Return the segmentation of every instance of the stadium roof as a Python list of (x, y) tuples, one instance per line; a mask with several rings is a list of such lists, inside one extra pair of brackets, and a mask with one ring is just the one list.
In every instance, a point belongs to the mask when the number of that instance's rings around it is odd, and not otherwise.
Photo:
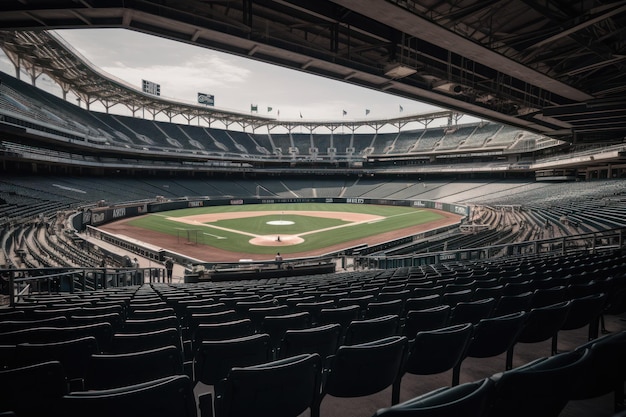
[[(577, 142), (622, 142), (626, 135), (626, 2), (593, 0), (570, 1), (508, 0), (390, 0), (382, 1), (340, 0), (241, 0), (237, 1), (167, 0), (7, 0), (0, 3), (0, 29), (24, 31), (82, 27), (122, 27), (252, 58), (344, 81), (527, 129), (561, 139)], [(175, 111), (165, 105), (165, 111)]]

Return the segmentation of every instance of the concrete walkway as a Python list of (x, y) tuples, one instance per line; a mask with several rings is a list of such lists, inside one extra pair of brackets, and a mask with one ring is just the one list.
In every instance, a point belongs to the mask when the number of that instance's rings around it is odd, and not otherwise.
[[(137, 258), (140, 268), (165, 268), (164, 263), (158, 262), (148, 258), (143, 257), (139, 255), (91, 236), (81, 233), (80, 236), (85, 240), (112, 253), (122, 256), (126, 255), (132, 259)], [(176, 263), (174, 265), (172, 283), (183, 283), (184, 281), (185, 270), (184, 266)]]

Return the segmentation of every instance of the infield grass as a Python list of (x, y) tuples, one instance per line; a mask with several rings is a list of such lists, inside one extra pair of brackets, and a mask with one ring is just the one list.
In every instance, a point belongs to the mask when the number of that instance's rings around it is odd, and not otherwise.
[[(252, 245), (249, 241), (254, 235), (275, 235), (303, 234), (304, 243), (280, 247), (280, 252), (285, 254), (310, 251), (346, 242), (355, 241), (367, 244), (367, 238), (386, 232), (423, 224), (443, 218), (438, 212), (409, 207), (356, 204), (293, 203), (295, 204), (255, 204), (236, 206), (224, 206), (193, 208), (153, 214), (131, 220), (130, 225), (178, 237), (185, 241), (189, 235), (188, 230), (195, 230), (191, 235), (195, 242), (233, 252), (256, 254), (274, 254), (277, 247)], [(258, 212), (259, 215), (246, 218), (223, 220), (195, 225), (181, 223), (167, 218), (185, 217), (195, 215), (226, 212)], [(363, 213), (380, 216), (384, 218), (373, 222), (356, 223), (337, 219), (299, 215), (293, 211), (320, 211)], [(268, 225), (267, 221), (287, 220), (295, 223), (291, 225)], [(262, 215), (264, 211), (280, 211), (280, 214)]]

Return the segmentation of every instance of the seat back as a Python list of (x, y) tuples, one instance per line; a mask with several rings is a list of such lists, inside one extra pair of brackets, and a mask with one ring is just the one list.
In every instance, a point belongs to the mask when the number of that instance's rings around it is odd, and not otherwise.
[(405, 417), (409, 416), (430, 417), (448, 417), (452, 416), (475, 417), (486, 417), (495, 393), (495, 384), (489, 377), (481, 380), (450, 387), (440, 388), (397, 405), (378, 410), (373, 417)]
[(193, 335), (199, 325), (204, 324), (212, 324), (229, 322), (241, 319), (234, 310), (225, 310), (220, 312), (208, 313), (194, 313), (189, 317), (188, 322), (189, 331)]
[(607, 299), (607, 294), (603, 293), (598, 293), (571, 299), (572, 303), (567, 315), (566, 319), (561, 328), (563, 330), (569, 330), (581, 328), (593, 322), (598, 319), (603, 310), (606, 305)]
[(408, 347), (408, 339), (403, 336), (393, 336), (387, 338), (365, 343), (347, 346), (340, 346), (335, 356), (330, 359), (329, 370), (323, 392), (336, 397), (357, 397), (369, 395), (379, 392), (392, 385), (399, 375)]
[(299, 303), (294, 306), (294, 312), (308, 312), (310, 315), (310, 320), (311, 324), (318, 324), (321, 310), (327, 308), (331, 308), (335, 306), (335, 302), (332, 298), (324, 301), (303, 302)]
[(563, 285), (558, 285), (548, 288), (540, 288), (536, 289), (533, 293), (532, 302), (532, 307), (535, 308), (543, 307), (559, 303), (565, 301), (568, 297), (567, 287)]
[(403, 313), (404, 303), (402, 299), (397, 299), (393, 300), (372, 302), (367, 304), (365, 314), (365, 319), (385, 316), (390, 315), (397, 315), (399, 316)]
[(131, 385), (170, 376), (183, 374), (183, 365), (181, 353), (175, 346), (167, 346), (144, 351), (118, 354), (92, 354), (89, 360), (85, 382), (85, 388), (89, 390), (95, 390), (108, 389)]
[(166, 346), (175, 346), (182, 353), (182, 348), (180, 336), (178, 330), (172, 328), (149, 332), (137, 333), (116, 333), (113, 337), (110, 349), (110, 353), (127, 353), (144, 351)]
[(233, 368), (226, 378), (215, 386), (215, 417), (238, 417), (261, 416), (296, 417), (309, 408), (311, 409), (311, 415), (318, 415), (321, 372), (321, 360), (318, 354), (304, 354), (254, 366)]
[(113, 333), (119, 331), (122, 327), (124, 321), (121, 313), (117, 312), (109, 312), (111, 313), (106, 313), (90, 315), (83, 314), (75, 316), (70, 316), (70, 324), (78, 326), (106, 322), (111, 324), (112, 329)]
[(432, 294), (419, 297), (415, 297), (407, 299), (405, 306), (405, 311), (407, 312), (413, 310), (421, 310), (429, 308), (436, 307), (442, 305), (441, 298), (441, 294)]
[(478, 358), (483, 358), (497, 356), (507, 351), (511, 345), (515, 343), (526, 321), (528, 313), (522, 311), (508, 315), (483, 319), (478, 322), (474, 327), (473, 335), (470, 343), (468, 347), (467, 356)]
[(450, 324), (470, 323), (474, 324), (478, 323), (481, 319), (488, 318), (491, 314), (496, 302), (495, 298), (489, 298), (480, 300), (464, 302), (459, 302), (452, 310), (450, 318)]
[(532, 362), (493, 376), (496, 383), (496, 394), (492, 410), (492, 415), (518, 417), (534, 415), (545, 417), (557, 417), (561, 412), (575, 391), (581, 386), (591, 364), (589, 349), (584, 349), (558, 354), (554, 356), (541, 358)]
[(518, 342), (527, 343), (532, 343), (544, 341), (553, 337), (563, 325), (567, 317), (571, 305), (571, 301), (567, 301), (551, 305), (531, 309), (528, 316), (527, 322), (519, 336)]
[(176, 316), (176, 312), (174, 308), (170, 307), (163, 307), (161, 308), (145, 309), (141, 308), (137, 308), (133, 310), (128, 318), (137, 320), (156, 319), (166, 317)]
[(591, 356), (591, 365), (581, 387), (573, 392), (572, 399), (576, 400), (593, 398), (601, 396), (615, 391), (615, 396), (622, 394), (621, 398), (615, 398), (621, 403), (623, 400), (623, 388), (619, 390), (619, 386), (623, 387), (623, 383), (626, 378), (626, 346), (626, 330), (621, 332), (607, 335), (589, 342), (579, 347), (578, 349), (589, 349)]
[(370, 319), (356, 320), (350, 323), (346, 331), (344, 344), (349, 345), (353, 345), (368, 342), (385, 338), (392, 336), (397, 335), (399, 328), (399, 317), (396, 315), (389, 315)]
[(284, 305), (280, 305), (268, 307), (250, 308), (247, 312), (247, 317), (251, 320), (254, 327), (256, 331), (260, 331), (263, 321), (266, 316), (275, 315), (283, 315), (289, 313), (289, 306), (282, 304)]
[(108, 417), (112, 416), (123, 417), (149, 416), (154, 417), (197, 417), (197, 408), (190, 378), (184, 375), (177, 375), (123, 387), (111, 389), (73, 392), (64, 396), (61, 401), (60, 414), (69, 417)]
[(271, 354), (270, 337), (266, 334), (257, 334), (253, 335), (230, 339), (220, 340), (207, 340), (202, 342), (198, 347), (194, 355), (194, 382), (201, 382), (206, 385), (214, 385), (219, 381), (227, 376), (230, 371), (233, 367), (241, 367), (255, 365), (267, 362), (271, 360)]
[(319, 354), (323, 362), (329, 356), (335, 354), (340, 342), (341, 330), (341, 325), (336, 323), (305, 329), (294, 330), (294, 329), (286, 331), (278, 352), (278, 356), (283, 358), (285, 357), (294, 356), (305, 353), (315, 353)]
[(424, 375), (429, 375), (444, 372), (454, 368), (465, 356), (473, 330), (473, 326), (469, 323), (427, 331), (418, 332), (409, 353), (405, 367), (405, 371), (411, 374)]
[(15, 331), (47, 326), (50, 327), (65, 327), (68, 323), (68, 318), (63, 315), (59, 316), (32, 320), (20, 319), (9, 319), (0, 321), (0, 333)]
[(0, 371), (0, 412), (11, 411), (15, 412), (17, 416), (32, 417), (37, 417), (50, 414), (50, 410), (58, 410), (61, 399), (67, 392), (67, 384), (62, 364), (57, 361), (51, 361)]
[(197, 327), (192, 335), (192, 343), (197, 347), (202, 341), (209, 340), (218, 340), (231, 339), (250, 335), (254, 333), (254, 329), (250, 319), (241, 319), (232, 321), (209, 324), (201, 324)]
[(455, 307), (458, 303), (463, 302), (468, 302), (472, 300), (473, 291), (469, 289), (465, 289), (467, 290), (462, 290), (450, 292), (444, 292), (442, 295), (442, 303), (450, 305), (451, 307)]
[(331, 308), (325, 308), (320, 311), (320, 317), (319, 324), (323, 325), (336, 323), (341, 325), (344, 330), (347, 329), (348, 325), (353, 321), (359, 319), (360, 306), (356, 305), (348, 305), (343, 307)]
[(84, 379), (86, 375), (89, 361), (92, 354), (100, 353), (97, 341), (93, 335), (81, 338), (61, 342), (39, 343), (27, 343), (17, 345), (16, 357), (24, 364), (32, 364), (47, 361), (59, 361), (63, 366), (65, 374), (68, 379)]
[(532, 306), (532, 299), (533, 293), (529, 291), (529, 292), (513, 295), (504, 295), (500, 297), (492, 313), (494, 317), (506, 315), (522, 311), (529, 311)]
[(108, 349), (112, 336), (112, 327), (110, 323), (103, 322), (78, 326), (60, 327), (39, 327), (30, 329), (26, 329), (2, 333), (0, 335), (0, 344), (40, 343), (58, 342), (77, 339), (90, 336), (95, 337), (98, 343), (99, 348), (104, 351)]
[(261, 327), (263, 332), (269, 334), (271, 339), (272, 349), (277, 350), (287, 330), (300, 329), (309, 328), (311, 321), (311, 315), (307, 312), (299, 312), (290, 314), (274, 316), (266, 316), (263, 321)]
[(124, 323), (122, 330), (118, 333), (140, 333), (173, 328), (180, 329), (180, 324), (178, 318), (175, 316), (165, 316), (163, 317), (150, 318), (142, 319), (127, 319)]
[(434, 330), (448, 326), (451, 309), (450, 305), (440, 305), (435, 307), (418, 310), (412, 310), (408, 311), (405, 320), (403, 330), (403, 334), (413, 340), (419, 331)]

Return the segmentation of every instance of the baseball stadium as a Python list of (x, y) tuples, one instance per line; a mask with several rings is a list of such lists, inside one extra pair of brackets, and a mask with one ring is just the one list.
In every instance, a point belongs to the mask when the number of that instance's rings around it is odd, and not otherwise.
[[(626, 417), (626, 68), (626, 6), (623, 1), (505, 0), (484, 1), (206, 0), (7, 0), (0, 5), (0, 382), (0, 415), (21, 417), (68, 416), (235, 417), (239, 416), (326, 417), (459, 416)], [(214, 58), (185, 69), (182, 50), (222, 53), (271, 70), (278, 84), (254, 86), (268, 96), (236, 110), (227, 95), (254, 94), (236, 83), (243, 70)], [(135, 75), (148, 70), (157, 56), (178, 72), (182, 90), (195, 81), (190, 74), (227, 79), (230, 93), (215, 93), (194, 84), (194, 101), (162, 95), (176, 81), (143, 78), (137, 85), (107, 71), (118, 64)], [(318, 105), (288, 104), (332, 81), (337, 97), (325, 96)], [(138, 69), (121, 61), (137, 38), (139, 47), (130, 53)], [(127, 44), (112, 52), (104, 50), (118, 36)], [(85, 45), (103, 60), (97, 64), (81, 50)], [(375, 93), (377, 102), (367, 102), (361, 92)], [(156, 41), (170, 44), (154, 52)]]

